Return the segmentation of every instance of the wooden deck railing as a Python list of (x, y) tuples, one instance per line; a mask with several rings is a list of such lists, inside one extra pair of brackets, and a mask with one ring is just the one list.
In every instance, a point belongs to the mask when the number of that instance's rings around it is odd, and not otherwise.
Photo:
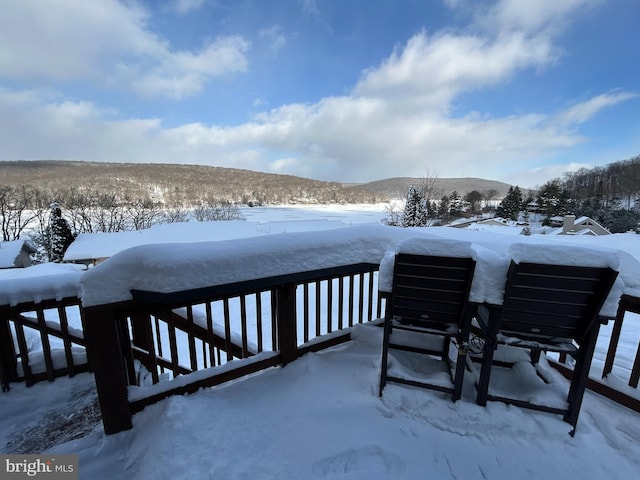
[(377, 289), (377, 264), (356, 264), (166, 294), (134, 290), (130, 302), (85, 308), (85, 336), (90, 346), (89, 356), (95, 376), (105, 433), (114, 433), (131, 427), (131, 416), (146, 406), (170, 395), (191, 392), (277, 365), (286, 365), (305, 353), (322, 349), (349, 340), (350, 334), (345, 328), (381, 317), (385, 304)]
[(69, 316), (73, 315), (77, 319), (81, 319), (81, 300), (75, 296), (58, 300), (54, 299), (44, 300), (40, 302), (25, 302), (13, 306), (5, 305), (0, 307), (0, 379), (3, 391), (8, 391), (10, 382), (25, 382), (28, 387), (36, 382), (46, 380), (52, 381), (57, 377), (89, 371), (89, 367), (86, 357), (85, 342), (82, 329), (69, 325)]
[[(193, 392), (204, 386), (211, 386), (273, 366), (287, 364), (305, 353), (341, 343), (349, 339), (348, 327), (383, 317), (384, 297), (378, 293), (376, 264), (359, 264), (166, 294), (133, 290), (133, 301), (83, 309), (78, 298), (74, 297), (0, 306), (0, 380), (5, 392), (11, 382), (24, 382), (29, 386), (36, 382), (92, 370), (95, 375), (106, 433), (113, 433), (131, 427), (131, 415), (168, 395)], [(597, 351), (608, 351), (601, 375), (607, 380), (600, 380), (600, 371), (593, 371), (587, 387), (640, 413), (640, 393), (637, 388), (640, 371), (640, 345), (633, 362), (617, 352), (625, 312), (640, 313), (640, 299), (624, 295), (621, 300), (617, 318), (610, 333), (602, 328)], [(573, 373), (570, 364), (551, 361), (568, 377)], [(84, 332), (76, 327), (81, 323), (85, 326)], [(639, 339), (631, 339), (633, 348)]]

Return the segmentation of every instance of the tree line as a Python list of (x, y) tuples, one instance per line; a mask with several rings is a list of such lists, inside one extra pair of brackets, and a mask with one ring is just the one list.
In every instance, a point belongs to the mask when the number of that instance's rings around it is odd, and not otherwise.
[(418, 185), (411, 185), (408, 189), (402, 211), (391, 205), (387, 210), (387, 217), (383, 220), (387, 225), (407, 227), (422, 226), (435, 226), (445, 224), (456, 218), (469, 214), (476, 214), (491, 208), (491, 202), (497, 198), (499, 192), (494, 189), (483, 191), (472, 190), (463, 196), (455, 190), (445, 195), (438, 186), (437, 177), (427, 176)]
[(540, 210), (547, 218), (569, 214), (591, 217), (614, 233), (636, 230), (640, 221), (640, 155), (633, 158), (590, 169), (583, 168), (574, 172), (565, 173), (563, 177), (551, 180), (540, 187), (536, 200)]
[(147, 197), (138, 197), (122, 196), (116, 193), (92, 192), (78, 187), (62, 188), (54, 191), (26, 185), (22, 186), (6, 186), (0, 186), (0, 225), (2, 241), (10, 241), (29, 237), (40, 250), (40, 260), (61, 261), (64, 252), (75, 236), (81, 233), (112, 232), (146, 229), (155, 224), (181, 222), (192, 220), (203, 221), (238, 220), (243, 218), (238, 205), (212, 198), (203, 198), (193, 205), (168, 207)]
[[(640, 231), (640, 155), (630, 159), (590, 169), (583, 168), (577, 171), (565, 173), (563, 177), (550, 180), (534, 192), (528, 192), (526, 197), (518, 186), (511, 186), (495, 210), (497, 215), (512, 220), (526, 220), (532, 212), (543, 216), (543, 225), (549, 225), (553, 217), (562, 217), (568, 214), (591, 217), (613, 233)], [(428, 226), (444, 224), (455, 218), (472, 215), (494, 208), (491, 203), (497, 196), (497, 191), (478, 192), (474, 190), (462, 197), (455, 191), (443, 196), (434, 189), (435, 179), (427, 176), (420, 185), (413, 185), (408, 189), (403, 210), (389, 208), (386, 224), (401, 226)]]

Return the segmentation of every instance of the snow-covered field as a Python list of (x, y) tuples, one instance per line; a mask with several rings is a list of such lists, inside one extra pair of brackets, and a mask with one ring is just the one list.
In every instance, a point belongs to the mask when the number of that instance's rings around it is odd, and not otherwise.
[[(356, 326), (352, 342), (320, 353), (310, 354), (284, 368), (276, 368), (220, 387), (205, 389), (191, 396), (173, 397), (145, 409), (134, 417), (133, 430), (106, 437), (97, 423), (91, 374), (84, 374), (28, 388), (15, 384), (10, 392), (0, 395), (0, 445), (13, 452), (47, 448), (51, 455), (69, 453), (80, 454), (80, 478), (168, 478), (343, 478), (347, 479), (446, 478), (633, 478), (639, 469), (640, 415), (596, 395), (587, 392), (576, 437), (568, 436), (569, 426), (557, 416), (491, 403), (485, 408), (475, 405), (474, 373), (466, 374), (463, 398), (453, 405), (448, 395), (394, 384), (387, 387), (381, 400), (377, 395), (381, 329), (371, 326)], [(612, 237), (553, 239), (567, 258), (582, 248), (605, 252), (598, 261), (618, 264), (625, 272), (623, 284), (635, 289), (636, 259), (640, 259), (640, 235), (616, 235)], [(285, 221), (294, 223), (326, 218), (357, 226), (378, 221), (384, 214), (384, 205), (374, 209), (305, 208), (255, 209), (245, 212), (248, 221), (267, 225)], [(491, 233), (429, 228), (429, 233), (472, 243), (480, 259), (497, 258), (509, 251), (515, 239)], [(627, 316), (615, 372), (627, 377), (640, 334), (638, 316)], [(272, 246), (290, 236), (322, 243), (327, 234), (298, 233), (263, 240)], [(361, 255), (381, 254), (369, 242), (354, 245)], [(350, 244), (349, 236), (361, 228), (348, 228), (329, 234)], [(88, 285), (110, 270), (109, 262), (91, 272)], [(560, 377), (547, 387), (563, 394), (567, 384)], [(602, 365), (607, 341), (600, 342), (594, 363)], [(531, 255), (539, 238), (522, 238), (531, 243), (525, 254)], [(64, 445), (56, 442), (77, 435), (85, 435)], [(320, 248), (317, 255), (336, 259)], [(602, 336), (609, 336), (610, 326), (603, 328)]]

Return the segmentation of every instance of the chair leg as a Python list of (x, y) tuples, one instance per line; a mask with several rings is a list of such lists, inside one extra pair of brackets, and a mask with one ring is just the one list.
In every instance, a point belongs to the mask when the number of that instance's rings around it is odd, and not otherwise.
[(532, 365), (533, 364), (538, 364), (540, 360), (541, 352), (541, 350), (537, 349), (532, 349), (530, 352)]
[(392, 327), (391, 321), (387, 315), (384, 322), (383, 343), (382, 349), (381, 368), (381, 372), (379, 390), (379, 397), (382, 397), (382, 392), (386, 384), (387, 380), (387, 369), (388, 357), (389, 339)]
[(455, 367), (454, 389), (453, 396), (453, 402), (455, 402), (461, 398), (463, 385), (464, 376), (466, 365), (466, 360), (467, 354), (466, 347), (462, 346), (458, 348), (457, 359)]
[(481, 406), (486, 406), (488, 395), (489, 384), (494, 355), (498, 345), (497, 336), (500, 327), (499, 312), (495, 309), (490, 309), (486, 325), (486, 329), (483, 334), (485, 341), (480, 374), (477, 387), (477, 396), (476, 403)]
[(480, 374), (477, 387), (477, 396), (476, 403), (481, 406), (486, 406), (492, 365), (495, 351), (497, 347), (497, 342), (492, 339), (487, 339), (482, 359)]
[(596, 325), (580, 347), (576, 362), (567, 400), (570, 405), (567, 412), (562, 419), (573, 426), (573, 430), (569, 433), (573, 436), (575, 432), (587, 382), (598, 335), (600, 325)]

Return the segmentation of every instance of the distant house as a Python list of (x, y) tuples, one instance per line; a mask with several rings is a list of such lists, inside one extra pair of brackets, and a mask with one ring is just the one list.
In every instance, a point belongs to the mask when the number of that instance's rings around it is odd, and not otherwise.
[(15, 268), (22, 268), (31, 266), (32, 262), (31, 256), (37, 252), (37, 249), (33, 243), (29, 240), (19, 240), (21, 239), (7, 242), (0, 242), (0, 269)]
[(562, 226), (551, 232), (551, 234), (558, 235), (590, 235), (595, 236), (604, 235), (608, 235), (611, 233), (606, 228), (599, 224), (594, 220), (588, 217), (584, 216), (577, 218), (573, 215), (567, 215), (563, 217), (553, 217), (557, 225), (558, 218), (562, 218)]
[(514, 226), (516, 222), (510, 222), (507, 220), (501, 217), (493, 217), (495, 218), (491, 218), (484, 220), (480, 221), (477, 223), (481, 225), (494, 226)]
[(527, 224), (525, 223), (521, 223), (505, 219), (501, 217), (493, 217), (464, 225), (463, 228), (476, 231), (497, 232), (504, 234), (520, 235)]

